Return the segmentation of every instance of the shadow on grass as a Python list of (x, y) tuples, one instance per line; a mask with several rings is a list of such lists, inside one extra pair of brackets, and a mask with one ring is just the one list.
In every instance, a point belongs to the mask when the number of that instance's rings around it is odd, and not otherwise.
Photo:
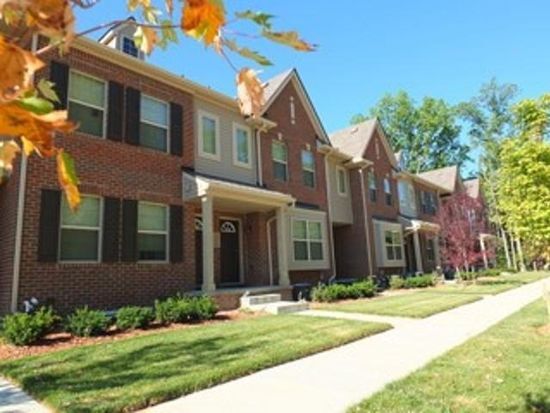
[(525, 397), (525, 411), (535, 413), (550, 413), (550, 389), (546, 388), (543, 393), (537, 394), (528, 393)]

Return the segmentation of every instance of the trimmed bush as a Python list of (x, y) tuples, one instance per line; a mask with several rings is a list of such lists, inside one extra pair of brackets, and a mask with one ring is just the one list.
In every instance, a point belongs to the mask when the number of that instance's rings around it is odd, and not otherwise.
[(59, 319), (51, 308), (47, 307), (43, 307), (34, 313), (29, 314), (25, 313), (17, 313), (6, 316), (3, 320), (2, 325), (3, 335), (8, 342), (17, 346), (29, 345), (34, 343), (51, 331)]
[(426, 274), (424, 275), (416, 276), (404, 278), (400, 276), (396, 275), (392, 276), (390, 283), (392, 289), (401, 289), (424, 288), (435, 286), (436, 280), (434, 276), (430, 274)]
[(399, 275), (392, 275), (390, 281), (390, 288), (393, 289), (399, 289), (404, 288), (405, 281), (404, 278)]
[(161, 324), (182, 323), (212, 319), (218, 311), (215, 303), (212, 298), (204, 296), (191, 297), (175, 296), (162, 301), (160, 300), (155, 301), (155, 310), (156, 318)]
[(366, 280), (347, 285), (338, 284), (324, 285), (319, 285), (312, 290), (312, 300), (319, 302), (331, 302), (346, 299), (354, 299), (370, 297), (374, 296), (376, 292), (376, 288), (372, 280)]
[(86, 337), (98, 336), (106, 333), (111, 324), (111, 318), (103, 312), (98, 310), (90, 310), (87, 306), (77, 310), (67, 318), (66, 326), (66, 330), (75, 336)]
[(153, 308), (147, 307), (128, 306), (119, 309), (116, 314), (116, 325), (119, 330), (133, 330), (141, 328), (142, 329), (148, 327), (151, 322), (155, 319), (155, 314)]

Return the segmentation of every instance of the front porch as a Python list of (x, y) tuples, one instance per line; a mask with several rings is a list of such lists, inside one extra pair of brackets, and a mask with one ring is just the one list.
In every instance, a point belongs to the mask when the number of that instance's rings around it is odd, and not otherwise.
[(195, 206), (194, 211), (196, 287), (201, 293), (213, 295), (223, 308), (229, 308), (226, 303), (236, 304), (232, 308), (238, 307), (238, 298), (247, 291), (257, 294), (274, 291), (286, 296), (291, 293), (288, 264), (288, 208), (295, 202), (291, 196), (257, 187), (184, 172), (184, 201)]
[(441, 266), (439, 246), (439, 236), (440, 228), (437, 224), (430, 222), (400, 217), (400, 220), (404, 228), (403, 239), (406, 261), (406, 272), (411, 274), (418, 273), (430, 272)]

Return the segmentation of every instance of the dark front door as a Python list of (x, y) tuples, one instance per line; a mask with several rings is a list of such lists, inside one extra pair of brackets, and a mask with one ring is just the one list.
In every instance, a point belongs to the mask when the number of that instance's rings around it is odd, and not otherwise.
[(240, 226), (238, 220), (222, 219), (220, 222), (220, 257), (221, 279), (221, 283), (240, 283)]
[(409, 235), (405, 237), (405, 248), (407, 272), (413, 274), (417, 271), (416, 260), (416, 256), (414, 248), (414, 244), (413, 235)]

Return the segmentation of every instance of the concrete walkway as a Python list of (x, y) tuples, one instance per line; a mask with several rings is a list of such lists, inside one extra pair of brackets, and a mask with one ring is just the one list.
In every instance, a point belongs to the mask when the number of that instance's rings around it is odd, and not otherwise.
[(46, 413), (50, 411), (42, 406), (21, 390), (10, 383), (0, 378), (0, 413)]
[(228, 412), (251, 413), (292, 413), (296, 412), (339, 413), (356, 403), (382, 389), (386, 384), (406, 376), (442, 354), (485, 330), (540, 297), (541, 297), (543, 280), (417, 321), (403, 324), (390, 331), (360, 340), (350, 344), (260, 372), (150, 408), (147, 413), (209, 413)]
[(368, 322), (386, 323), (391, 325), (395, 328), (403, 326), (420, 321), (419, 319), (392, 316), (388, 316), (369, 314), (355, 313), (338, 311), (322, 310), (313, 309), (311, 310), (303, 311), (295, 314), (300, 315), (316, 317), (322, 317), (331, 318), (352, 320)]

